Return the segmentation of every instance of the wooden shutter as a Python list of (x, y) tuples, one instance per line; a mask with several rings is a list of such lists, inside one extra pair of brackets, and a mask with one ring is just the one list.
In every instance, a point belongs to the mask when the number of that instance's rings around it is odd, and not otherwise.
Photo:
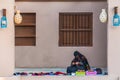
[(93, 40), (92, 42), (93, 34), (92, 36), (93, 28), (93, 13), (89, 12), (84, 12), (86, 13), (60, 13), (59, 16), (59, 46), (92, 46), (93, 42), (92, 44)]
[(36, 44), (36, 13), (21, 13), (23, 17), (23, 20), (21, 24), (15, 24), (15, 45), (18, 46), (35, 46)]

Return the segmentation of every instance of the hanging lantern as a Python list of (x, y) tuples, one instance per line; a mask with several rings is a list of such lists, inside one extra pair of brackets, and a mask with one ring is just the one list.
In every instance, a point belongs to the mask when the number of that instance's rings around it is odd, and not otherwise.
[(22, 22), (22, 15), (20, 14), (20, 10), (17, 10), (15, 16), (14, 15), (14, 20), (16, 24), (21, 24)]
[(108, 22), (107, 21), (107, 14), (105, 9), (102, 9), (102, 13), (101, 11), (99, 18), (102, 23)]

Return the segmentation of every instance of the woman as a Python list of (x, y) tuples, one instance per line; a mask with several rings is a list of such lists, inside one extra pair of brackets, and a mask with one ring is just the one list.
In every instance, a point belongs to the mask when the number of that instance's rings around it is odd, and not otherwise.
[(72, 60), (75, 60), (79, 62), (82, 62), (85, 67), (85, 71), (90, 70), (90, 66), (88, 62), (86, 57), (79, 52), (77, 51), (75, 51), (74, 54), (75, 58)]
[(83, 56), (80, 52), (76, 51), (74, 53), (75, 58), (72, 60), (71, 64), (72, 65), (67, 68), (67, 73), (72, 73), (73, 71), (73, 73), (79, 70), (86, 70), (84, 71), (90, 70), (90, 67), (88, 62), (84, 55)]

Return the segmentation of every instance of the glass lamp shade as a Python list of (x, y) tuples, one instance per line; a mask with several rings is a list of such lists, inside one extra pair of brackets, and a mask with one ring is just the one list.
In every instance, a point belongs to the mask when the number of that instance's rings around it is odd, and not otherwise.
[(14, 20), (16, 24), (21, 24), (23, 19), (22, 20), (22, 15), (21, 15), (19, 10), (17, 10), (15, 16), (14, 15)]

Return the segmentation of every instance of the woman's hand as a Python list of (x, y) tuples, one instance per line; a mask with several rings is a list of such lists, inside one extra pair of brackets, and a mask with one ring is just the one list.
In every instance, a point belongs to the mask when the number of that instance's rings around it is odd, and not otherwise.
[(76, 65), (79, 65), (81, 63), (77, 62), (76, 61)]
[(76, 63), (74, 62), (72, 62), (72, 65), (76, 65)]

